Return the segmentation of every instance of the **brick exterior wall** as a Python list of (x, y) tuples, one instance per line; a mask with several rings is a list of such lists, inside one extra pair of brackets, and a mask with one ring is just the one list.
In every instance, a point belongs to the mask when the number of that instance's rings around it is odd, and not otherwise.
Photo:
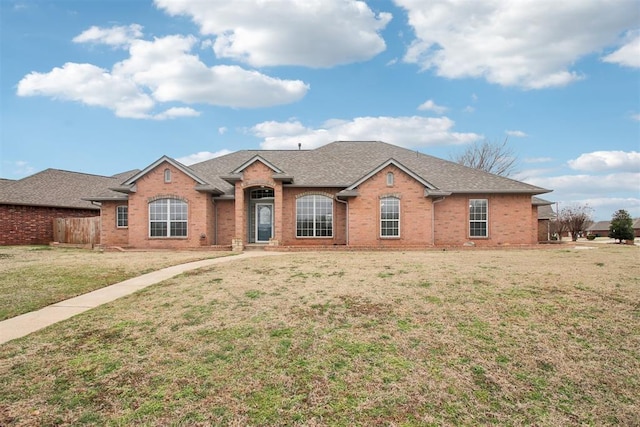
[[(340, 190), (333, 188), (285, 188), (283, 196), (282, 225), (282, 239), (281, 244), (285, 246), (325, 246), (346, 245), (346, 204), (336, 201), (335, 194)], [(333, 199), (333, 237), (296, 237), (296, 203), (298, 198), (305, 195), (323, 195)]]
[(123, 247), (129, 245), (129, 228), (118, 228), (116, 220), (117, 206), (127, 206), (128, 202), (119, 202), (103, 202), (101, 208), (101, 245)]
[[(181, 249), (212, 245), (214, 232), (213, 225), (213, 203), (210, 194), (195, 191), (196, 182), (190, 177), (167, 162), (163, 162), (136, 181), (136, 192), (129, 195), (128, 206), (128, 240), (126, 247), (145, 248)], [(149, 202), (160, 198), (175, 198), (185, 201), (188, 206), (188, 226), (187, 237), (149, 237)], [(102, 246), (122, 246), (122, 233), (116, 229), (115, 217), (111, 217), (103, 221)], [(115, 215), (115, 204), (106, 203), (103, 208), (103, 212), (108, 216)], [(165, 183), (164, 178), (164, 170), (168, 168), (171, 172), (171, 182)]]
[[(432, 242), (432, 223), (431, 219), (432, 201), (424, 197), (424, 186), (413, 178), (394, 165), (389, 165), (361, 184), (358, 188), (359, 197), (349, 199), (349, 244), (355, 246), (387, 247), (410, 246), (429, 246)], [(387, 196), (397, 197), (400, 202), (400, 236), (391, 238), (380, 237), (380, 199)], [(393, 185), (387, 185), (387, 173), (393, 173)]]
[(51, 243), (53, 239), (53, 220), (56, 218), (72, 218), (91, 217), (100, 215), (100, 210), (46, 207), (25, 206), (17, 205), (0, 205), (0, 245), (14, 245), (47, 244)]
[[(535, 218), (531, 203), (531, 196), (519, 194), (514, 195), (478, 194), (471, 194), (467, 195), (452, 195), (435, 204), (435, 246), (459, 246), (469, 242), (477, 246), (529, 245), (537, 243), (537, 209), (535, 209)], [(488, 237), (484, 238), (474, 237), (469, 237), (469, 203), (470, 199), (488, 199)]]
[[(337, 188), (308, 188), (286, 187), (272, 178), (274, 171), (260, 161), (256, 161), (242, 170), (242, 179), (236, 183), (235, 200), (218, 200), (205, 193), (195, 192), (193, 179), (167, 163), (163, 163), (139, 179), (136, 184), (136, 192), (129, 195), (129, 228), (116, 228), (116, 206), (123, 203), (109, 202), (102, 204), (102, 244), (106, 246), (124, 246), (140, 248), (189, 248), (213, 245), (231, 245), (234, 241), (246, 245), (249, 240), (249, 224), (250, 190), (257, 188), (270, 188), (274, 190), (273, 241), (282, 246), (321, 247), (349, 245), (354, 247), (373, 248), (425, 247), (434, 246), (460, 246), (471, 243), (476, 246), (531, 245), (538, 241), (537, 207), (531, 205), (531, 196), (524, 194), (457, 194), (442, 198), (428, 198), (424, 196), (424, 186), (392, 163), (362, 183), (357, 188), (359, 195), (348, 199), (348, 207), (336, 199)], [(333, 236), (329, 238), (296, 238), (296, 199), (305, 194), (323, 194), (333, 199)], [(188, 203), (188, 236), (184, 238), (149, 238), (148, 203), (159, 197), (180, 198)], [(387, 196), (397, 197), (400, 202), (400, 236), (396, 238), (380, 237), (380, 199)], [(488, 199), (488, 237), (469, 238), (469, 199)], [(164, 170), (171, 169), (172, 179), (170, 183), (164, 183)], [(393, 173), (393, 185), (387, 185), (387, 173)]]

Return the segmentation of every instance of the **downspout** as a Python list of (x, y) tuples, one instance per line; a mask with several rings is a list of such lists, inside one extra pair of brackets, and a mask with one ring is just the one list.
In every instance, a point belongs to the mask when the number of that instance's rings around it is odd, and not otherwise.
[(335, 200), (341, 203), (344, 203), (346, 207), (346, 222), (345, 226), (346, 230), (345, 229), (346, 246), (349, 246), (349, 205), (347, 201), (341, 200), (336, 196)]
[(435, 246), (435, 204), (441, 202), (447, 197), (443, 196), (441, 197), (433, 200), (432, 203), (432, 245)]

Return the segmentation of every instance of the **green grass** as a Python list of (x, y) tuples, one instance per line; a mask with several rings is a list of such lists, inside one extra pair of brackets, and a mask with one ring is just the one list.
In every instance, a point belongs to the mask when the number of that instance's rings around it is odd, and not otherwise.
[[(637, 314), (640, 297), (640, 267), (631, 261), (638, 256), (637, 248), (606, 248), (590, 251), (465, 251), (393, 253), (308, 253), (231, 262), (196, 275), (180, 276), (0, 347), (0, 425), (321, 425), (342, 426), (539, 425), (639, 425), (640, 381), (640, 318)], [(379, 269), (367, 266), (393, 262), (395, 275), (381, 278)], [(301, 274), (284, 287), (291, 278), (291, 265)], [(615, 281), (605, 269), (615, 269)], [(594, 267), (602, 259), (607, 268)]]
[(105, 253), (94, 251), (75, 249), (52, 248), (48, 246), (23, 246), (21, 247), (0, 247), (0, 321), (9, 318), (44, 307), (51, 304), (146, 273), (162, 268), (186, 262), (226, 255), (222, 252), (113, 252)]

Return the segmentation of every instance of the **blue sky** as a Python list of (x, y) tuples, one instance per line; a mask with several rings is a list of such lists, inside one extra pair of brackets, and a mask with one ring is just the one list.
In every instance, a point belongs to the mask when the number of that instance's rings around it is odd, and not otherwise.
[(348, 0), (128, 1), (0, 0), (0, 144), (0, 178), (18, 179), (47, 168), (53, 168), (105, 175), (145, 167), (165, 154), (188, 164), (240, 149), (308, 149), (337, 140), (380, 140), (448, 159), (472, 143), (485, 140), (501, 143), (506, 137), (519, 163), (513, 178), (554, 190), (543, 197), (563, 205), (590, 205), (595, 220), (608, 220), (616, 209), (625, 209), (640, 218), (640, 2), (636, 0), (519, 0), (456, 1), (438, 0)]

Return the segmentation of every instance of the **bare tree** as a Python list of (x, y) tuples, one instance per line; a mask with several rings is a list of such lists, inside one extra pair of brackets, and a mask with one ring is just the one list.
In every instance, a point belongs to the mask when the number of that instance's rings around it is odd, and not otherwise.
[(563, 208), (559, 212), (557, 221), (559, 222), (558, 227), (560, 229), (569, 231), (573, 241), (577, 241), (579, 235), (585, 232), (587, 226), (592, 222), (591, 217), (592, 208), (587, 205), (574, 205)]
[(486, 171), (487, 172), (507, 177), (515, 172), (516, 162), (516, 158), (513, 151), (508, 145), (508, 137), (501, 143), (493, 143), (487, 140), (481, 142), (477, 142), (470, 146), (463, 152), (451, 158), (455, 162), (470, 167)]

